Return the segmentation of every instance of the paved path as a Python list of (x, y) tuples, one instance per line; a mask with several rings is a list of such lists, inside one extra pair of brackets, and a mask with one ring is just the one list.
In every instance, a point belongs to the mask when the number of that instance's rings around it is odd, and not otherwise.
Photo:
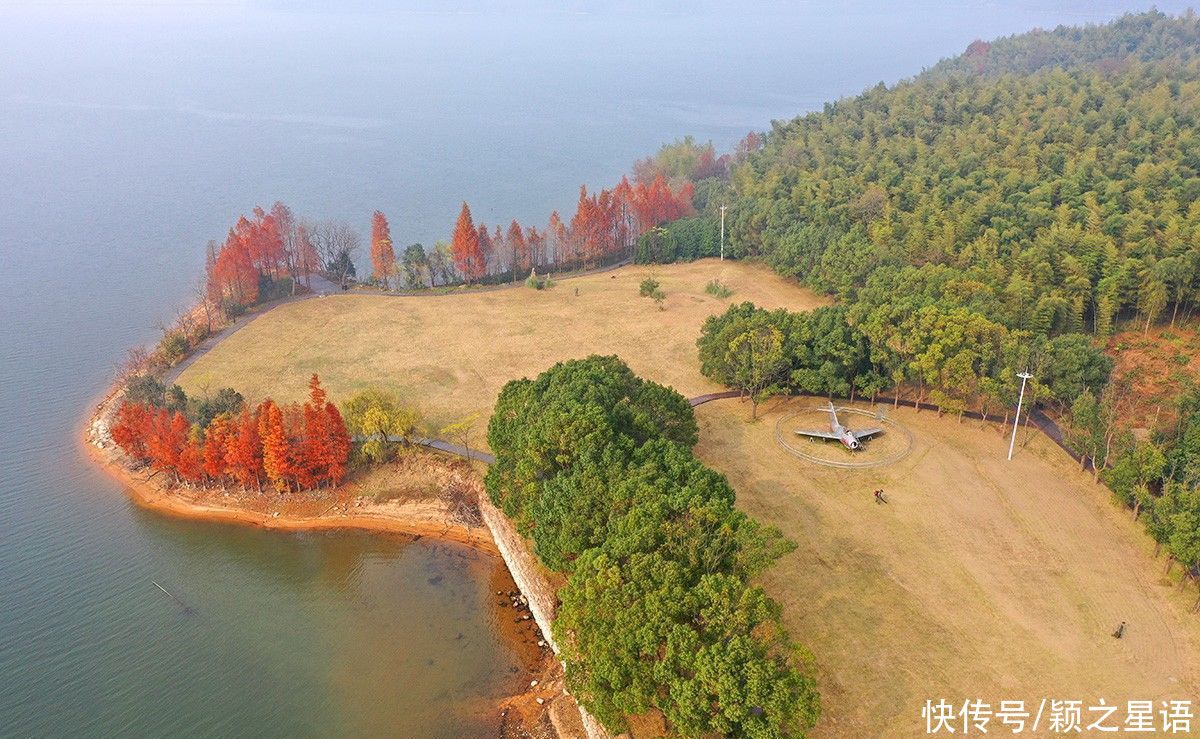
[(469, 449), (461, 445), (437, 439), (422, 438), (413, 441), (418, 444), (426, 447), (489, 464), (494, 464), (496, 460), (495, 456), (489, 453), (474, 449)]
[[(1028, 422), (1033, 424), (1073, 459), (1080, 462), (1083, 458), (1066, 444), (1062, 429), (1056, 422), (1040, 410), (1034, 409), (1028, 416)], [(440, 451), (490, 464), (495, 464), (495, 458), (492, 454), (443, 440), (428, 438), (415, 439), (417, 444)], [(689, 405), (693, 407), (717, 400), (743, 397), (740, 391), (732, 390), (703, 394), (688, 399)], [(879, 405), (891, 404), (936, 412), (940, 409), (936, 405), (901, 399), (897, 402), (895, 398), (877, 395), (875, 403)], [(964, 411), (962, 415), (969, 418), (994, 422), (1000, 420), (995, 416), (986, 416), (974, 411)], [(803, 393), (796, 397), (826, 397)], [(1091, 469), (1090, 460), (1086, 466)], [(390, 441), (401, 441), (397, 438)]]

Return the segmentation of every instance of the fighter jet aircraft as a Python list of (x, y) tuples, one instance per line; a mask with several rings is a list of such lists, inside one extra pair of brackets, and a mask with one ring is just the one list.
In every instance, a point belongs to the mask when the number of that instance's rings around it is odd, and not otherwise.
[(839, 422), (834, 404), (830, 402), (826, 408), (818, 409), (830, 414), (830, 431), (800, 430), (794, 431), (798, 435), (822, 439), (836, 440), (852, 451), (860, 448), (862, 441), (872, 436), (884, 432), (883, 428), (877, 427), (854, 431), (847, 428)]

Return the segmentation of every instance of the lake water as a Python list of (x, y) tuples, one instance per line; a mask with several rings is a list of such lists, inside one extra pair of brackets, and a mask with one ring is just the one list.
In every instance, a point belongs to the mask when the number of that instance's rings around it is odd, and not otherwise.
[[(469, 200), (478, 220), (543, 222), (551, 209), (569, 210), (581, 182), (604, 186), (663, 141), (690, 133), (726, 148), (745, 133), (883, 80), (893, 82), (964, 48), (971, 40), (1042, 26), (1109, 19), (1125, 3), (1074, 3), (832, 4), (688, 3), (686, 14), (630, 2), (507, 3), (505, 13), (488, 3), (457, 3), (454, 12), (435, 11), (431, 2), (400, 12), (354, 2), (335, 14), (280, 3), (40, 4), (30, 9), (0, 2), (0, 734), (16, 736), (319, 735), (457, 736), (494, 733), (493, 699), (505, 689), (513, 660), (499, 637), (491, 596), (497, 567), (459, 548), (360, 534), (283, 534), (173, 520), (139, 510), (82, 455), (76, 443), (83, 415), (105, 386), (126, 347), (154, 339), (155, 325), (188, 303), (207, 239), (220, 239), (239, 213), (281, 198), (302, 215), (350, 219), (366, 234), (372, 209), (386, 211), (398, 243), (446, 239), (461, 200)], [(194, 610), (187, 616), (151, 583), (161, 582)], [(1185, 3), (1156, 3), (1169, 12)]]

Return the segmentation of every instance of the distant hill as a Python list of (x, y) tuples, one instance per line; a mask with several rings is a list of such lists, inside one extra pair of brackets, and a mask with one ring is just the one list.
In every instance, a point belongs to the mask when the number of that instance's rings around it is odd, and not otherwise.
[(931, 78), (958, 74), (984, 76), (995, 76), (1003, 74), (1026, 74), (1052, 67), (1067, 69), (1092, 66), (1109, 66), (1128, 60), (1146, 62), (1159, 61), (1172, 58), (1185, 63), (1200, 51), (1200, 18), (1191, 13), (1180, 17), (1172, 17), (1157, 11), (1126, 15), (1108, 24), (1080, 26), (1060, 26), (1050, 31), (1038, 30), (997, 39), (990, 42), (979, 40), (972, 43), (962, 55), (941, 61), (921, 76)]
[(735, 252), (763, 257), (780, 271), (859, 305), (860, 315), (882, 303), (903, 302), (908, 313), (930, 304), (946, 309), (966, 308), (1008, 328), (1046, 337), (1075, 332), (1107, 334), (1122, 314), (1152, 323), (1191, 314), (1200, 293), (1200, 93), (1200, 22), (1194, 14), (1175, 18), (1152, 12), (1126, 16), (1108, 25), (1036, 31), (983, 44), (891, 88), (881, 85), (815, 113), (773, 125), (762, 148), (731, 174), (735, 200), (730, 231)]

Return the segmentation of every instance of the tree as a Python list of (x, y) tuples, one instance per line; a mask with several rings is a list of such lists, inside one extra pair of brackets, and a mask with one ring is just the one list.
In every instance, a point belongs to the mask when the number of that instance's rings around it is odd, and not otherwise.
[(263, 450), (258, 428), (258, 419), (248, 406), (243, 408), (232, 437), (226, 445), (226, 468), (230, 475), (243, 487), (261, 490), (261, 478), (263, 471)]
[(398, 440), (405, 444), (409, 443), (416, 432), (421, 417), (416, 411), (401, 404), (395, 395), (375, 388), (369, 388), (355, 394), (342, 405), (347, 429), (351, 435), (361, 443), (360, 450), (364, 456), (376, 463), (384, 461), (390, 456), (390, 441)]
[(469, 206), (464, 201), (452, 237), (450, 249), (453, 259), (455, 269), (460, 273), (468, 285), (486, 275), (486, 260), (481, 248), (479, 240), (479, 234), (473, 223)]
[(209, 480), (215, 482), (220, 481), (227, 472), (229, 465), (227, 460), (230, 454), (230, 444), (235, 441), (235, 429), (232, 423), (232, 416), (228, 414), (223, 414), (214, 418), (208, 425), (205, 431), (204, 447), (204, 471)]
[(347, 463), (352, 445), (352, 441), (342, 416), (336, 405), (331, 402), (326, 402), (324, 411), (326, 416), (325, 425), (328, 435), (329, 462), (326, 472), (326, 478), (335, 488), (344, 478), (347, 471)]
[(396, 260), (390, 233), (390, 227), (386, 216), (377, 209), (372, 216), (371, 253), (374, 278), (381, 281), (385, 290), (389, 289), (389, 282), (396, 269)]
[(531, 270), (532, 266), (528, 245), (525, 233), (515, 219), (510, 224), (505, 241), (511, 252), (512, 277), (514, 284), (518, 279), (518, 275)]
[(783, 351), (783, 338), (780, 331), (773, 327), (749, 328), (732, 339), (729, 345), (725, 360), (731, 371), (732, 385), (748, 396), (752, 407), (752, 420), (757, 420), (757, 405), (770, 396), (781, 391), (779, 381), (786, 367)]
[(1124, 504), (1132, 508), (1135, 519), (1139, 517), (1142, 507), (1152, 500), (1148, 486), (1159, 481), (1166, 468), (1166, 459), (1161, 450), (1152, 443), (1143, 441), (1135, 444), (1118, 455), (1116, 460), (1102, 476), (1104, 481)]
[(438, 282), (443, 285), (448, 285), (456, 280), (454, 261), (451, 251), (450, 245), (442, 241), (437, 241), (429, 255), (429, 266), (431, 287)]
[(312, 240), (326, 270), (336, 277), (339, 284), (343, 289), (347, 287), (348, 279), (356, 275), (354, 256), (360, 247), (360, 238), (350, 225), (341, 221), (326, 220), (316, 223), (312, 235)]
[(110, 429), (110, 435), (125, 453), (137, 460), (144, 461), (149, 457), (147, 445), (153, 408), (143, 403), (126, 400), (119, 407), (113, 424)]
[(403, 253), (402, 267), (404, 272), (406, 288), (417, 289), (425, 287), (433, 287), (435, 274), (431, 262), (423, 246), (418, 242), (407, 247)]
[(262, 443), (263, 457), (263, 468), (267, 478), (278, 492), (282, 493), (290, 489), (294, 475), (292, 446), (284, 425), (283, 412), (272, 400), (268, 399), (259, 406), (257, 413), (259, 420), (259, 434)]

